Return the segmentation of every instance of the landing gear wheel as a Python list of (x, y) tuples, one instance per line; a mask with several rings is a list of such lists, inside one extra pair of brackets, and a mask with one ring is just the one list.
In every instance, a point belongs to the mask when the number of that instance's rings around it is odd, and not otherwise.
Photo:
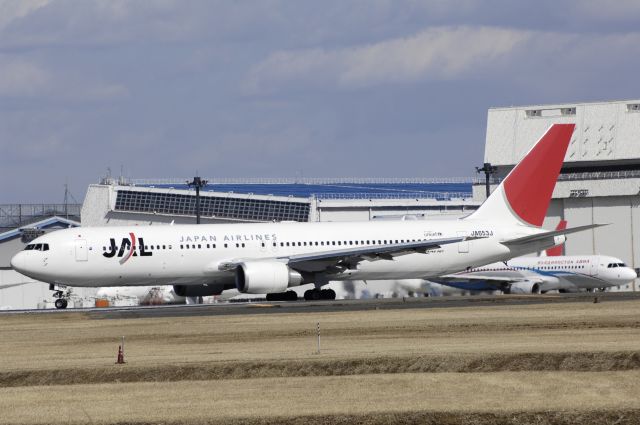
[(297, 293), (294, 291), (285, 291), (287, 292), (277, 293), (268, 293), (266, 296), (266, 300), (269, 301), (297, 301)]
[(285, 293), (285, 297), (284, 297), (286, 301), (297, 301), (298, 297), (297, 293), (294, 291), (288, 291), (286, 292)]
[(304, 299), (308, 301), (316, 301), (321, 299), (321, 291), (316, 289), (312, 289), (314, 290), (309, 290), (305, 291), (304, 295)]
[(335, 300), (336, 296), (336, 294), (334, 290), (330, 289), (320, 290), (320, 298), (324, 300)]
[(304, 294), (304, 299), (309, 301), (326, 300), (335, 300), (336, 294), (334, 290), (330, 289), (318, 290), (317, 288), (312, 290), (307, 290)]
[(58, 309), (63, 309), (67, 308), (68, 303), (66, 299), (62, 298), (58, 298), (55, 302), (55, 307)]

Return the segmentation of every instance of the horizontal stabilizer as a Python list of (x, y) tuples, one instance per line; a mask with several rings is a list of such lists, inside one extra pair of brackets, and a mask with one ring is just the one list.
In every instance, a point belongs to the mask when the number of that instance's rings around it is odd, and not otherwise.
[(591, 225), (587, 225), (575, 227), (567, 229), (556, 230), (522, 237), (501, 242), (504, 245), (510, 246), (527, 244), (533, 242), (540, 241), (557, 236), (570, 234), (586, 230), (608, 225), (609, 224), (593, 224)]

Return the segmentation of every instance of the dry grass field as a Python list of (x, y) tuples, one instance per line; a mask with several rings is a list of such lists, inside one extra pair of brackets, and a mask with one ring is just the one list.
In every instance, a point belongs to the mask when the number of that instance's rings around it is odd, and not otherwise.
[[(503, 424), (590, 423), (640, 424), (640, 300), (597, 303), (583, 302), (524, 305), (318, 313), (313, 312), (102, 320), (91, 314), (0, 315), (0, 423), (32, 424), (75, 423), (165, 424), (272, 423), (442, 423)], [(126, 365), (114, 365), (120, 336), (126, 336)], [(315, 323), (321, 323), (322, 351), (316, 354)]]

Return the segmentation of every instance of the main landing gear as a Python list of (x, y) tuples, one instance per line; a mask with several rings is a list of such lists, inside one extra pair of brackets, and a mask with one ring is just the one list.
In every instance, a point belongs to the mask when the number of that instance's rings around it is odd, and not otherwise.
[(287, 292), (277, 293), (270, 293), (266, 295), (266, 300), (269, 301), (297, 301), (297, 293), (294, 291), (285, 291)]
[[(334, 290), (330, 289), (313, 289), (305, 291), (304, 295), (304, 299), (308, 301), (327, 300), (335, 300), (336, 294)], [(266, 301), (297, 301), (298, 297), (296, 292), (290, 290), (285, 292), (279, 293), (270, 293), (266, 295)]]
[(304, 299), (308, 301), (325, 300), (335, 300), (336, 294), (334, 290), (330, 289), (313, 289), (305, 291), (304, 295)]
[(55, 300), (54, 304), (57, 309), (63, 309), (67, 308), (71, 290), (62, 285), (58, 285), (50, 284), (49, 289), (54, 291), (53, 296), (56, 300)]

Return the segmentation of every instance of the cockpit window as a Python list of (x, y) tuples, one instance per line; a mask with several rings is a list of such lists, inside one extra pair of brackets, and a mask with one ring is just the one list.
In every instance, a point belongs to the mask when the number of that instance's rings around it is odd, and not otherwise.
[(621, 267), (626, 267), (626, 264), (624, 263), (618, 263), (618, 266)]
[(31, 250), (44, 251), (48, 251), (49, 249), (49, 244), (43, 243), (45, 244), (39, 243), (37, 244), (29, 244), (25, 246), (24, 250)]
[(622, 263), (609, 263), (607, 267), (608, 268), (624, 267), (624, 264)]

